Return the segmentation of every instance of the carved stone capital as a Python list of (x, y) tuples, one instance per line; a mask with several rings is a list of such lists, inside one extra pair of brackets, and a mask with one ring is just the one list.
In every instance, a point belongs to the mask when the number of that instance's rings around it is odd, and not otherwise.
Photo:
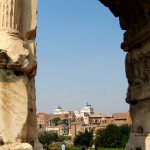
[(25, 73), (30, 72), (34, 69), (35, 69), (36, 64), (35, 47), (35, 41), (33, 40), (28, 40), (24, 41), (22, 36), (21, 36), (20, 32), (14, 29), (6, 28), (0, 28), (0, 35), (4, 38), (0, 38), (0, 68), (4, 68), (15, 69), (15, 70), (25, 72)]

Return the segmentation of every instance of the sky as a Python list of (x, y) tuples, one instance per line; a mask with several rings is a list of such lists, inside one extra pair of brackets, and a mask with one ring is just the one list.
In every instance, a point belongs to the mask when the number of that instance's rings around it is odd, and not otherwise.
[(93, 107), (95, 113), (104, 113), (110, 115), (113, 113), (126, 112), (129, 110), (129, 106), (125, 101), (128, 84), (125, 74), (125, 57), (126, 53), (120, 48), (120, 45), (123, 40), (123, 35), (124, 31), (119, 27), (119, 19), (114, 17), (110, 11), (97, 0), (39, 0), (37, 18), (38, 22), (37, 27), (37, 35), (36, 39), (37, 45), (37, 58), (38, 64), (36, 80), (36, 102), (37, 112), (44, 112), (50, 114), (60, 105), (65, 110), (75, 110), (83, 108), (87, 102)]

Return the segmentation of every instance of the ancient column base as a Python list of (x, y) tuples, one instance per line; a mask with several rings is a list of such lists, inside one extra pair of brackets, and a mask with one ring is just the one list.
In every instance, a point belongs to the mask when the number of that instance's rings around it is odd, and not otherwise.
[(126, 145), (125, 150), (150, 150), (150, 134), (142, 133), (143, 134), (131, 133), (130, 136), (128, 143)]
[(26, 143), (12, 143), (10, 144), (6, 144), (2, 146), (0, 146), (0, 150), (33, 150), (32, 146), (30, 144)]
[(43, 148), (42, 144), (40, 144), (38, 140), (36, 141), (34, 141), (34, 149), (33, 146), (27, 143), (11, 143), (0, 146), (0, 150), (43, 150)]
[(31, 146), (32, 144), (33, 150), (43, 150), (43, 145), (37, 140), (33, 140), (35, 141), (28, 141), (29, 144), (30, 142)]

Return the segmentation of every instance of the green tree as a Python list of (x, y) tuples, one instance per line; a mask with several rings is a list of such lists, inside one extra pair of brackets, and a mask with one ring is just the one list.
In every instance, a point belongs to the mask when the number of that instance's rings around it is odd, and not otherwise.
[(103, 129), (97, 130), (95, 139), (94, 140), (94, 144), (97, 145), (102, 148), (124, 148), (129, 138), (130, 131), (130, 127), (127, 125), (117, 126), (113, 124), (106, 126), (106, 129)]
[(71, 137), (69, 136), (59, 135), (59, 142), (63, 142), (69, 140), (71, 140)]
[(119, 127), (119, 134), (121, 135), (119, 135), (121, 139), (122, 142), (121, 143), (120, 147), (124, 148), (129, 139), (129, 136), (131, 131), (131, 127), (126, 124), (127, 125), (123, 125)]
[(64, 124), (68, 126), (69, 124), (69, 123), (68, 119), (64, 119), (62, 120), (63, 124)]
[(80, 132), (78, 134), (74, 140), (74, 144), (75, 146), (79, 146), (80, 144), (80, 146), (84, 145), (88, 146), (92, 146), (93, 142), (93, 129), (92, 131), (88, 131), (87, 128), (84, 133)]
[(58, 141), (58, 137), (57, 133), (49, 132), (45, 132), (41, 134), (40, 134), (38, 138), (39, 138), (40, 143), (43, 144), (48, 143), (49, 144), (53, 142), (54, 141)]
[(53, 118), (52, 121), (55, 125), (56, 127), (58, 125), (61, 120), (60, 117), (55, 117), (57, 118)]
[[(94, 141), (94, 145), (99, 146), (97, 147), (101, 147), (100, 142), (101, 141), (103, 143), (105, 143), (105, 140), (104, 135), (105, 129), (100, 129), (96, 131), (96, 135)], [(102, 147), (104, 147), (103, 145)]]

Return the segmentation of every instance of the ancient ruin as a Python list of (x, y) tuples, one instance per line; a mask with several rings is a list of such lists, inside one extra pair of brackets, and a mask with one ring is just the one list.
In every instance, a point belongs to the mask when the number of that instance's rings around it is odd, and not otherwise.
[(35, 150), (40, 148), (38, 144), (38, 139), (36, 127), (36, 110), (35, 99), (36, 101), (35, 92), (35, 88), (36, 62), (36, 56), (35, 41), (37, 20), (36, 17), (37, 4), (37, 0), (0, 0), (0, 55), (0, 115), (0, 150), (32, 150), (34, 146)]
[[(0, 130), (0, 150), (40, 150), (43, 148), (38, 144), (36, 126), (36, 107), (35, 102), (36, 98), (35, 93), (36, 58), (35, 40), (37, 19), (36, 18), (37, 0), (0, 0), (0, 77)], [(150, 0), (99, 0), (101, 2), (107, 7), (108, 7), (115, 17), (119, 17), (121, 29), (125, 30), (123, 43), (121, 44), (121, 48), (127, 53), (125, 62), (126, 68), (126, 74), (129, 85), (127, 93), (126, 101), (130, 106), (130, 112), (133, 123), (129, 141), (125, 149), (128, 150), (150, 150), (150, 121), (149, 123), (150, 113), (149, 107), (150, 101)]]
[(125, 30), (123, 43), (121, 44), (121, 48), (126, 52), (127, 52), (125, 64), (126, 68), (126, 74), (128, 81), (129, 86), (127, 93), (126, 102), (130, 104), (130, 112), (132, 119), (133, 124), (132, 125), (132, 129), (128, 143), (125, 149), (128, 150), (150, 150), (150, 121), (149, 123), (150, 113), (149, 107), (150, 101), (150, 0), (125, 0), (127, 1), (121, 0), (99, 0), (107, 7), (108, 7), (115, 17), (119, 17), (121, 29)]

